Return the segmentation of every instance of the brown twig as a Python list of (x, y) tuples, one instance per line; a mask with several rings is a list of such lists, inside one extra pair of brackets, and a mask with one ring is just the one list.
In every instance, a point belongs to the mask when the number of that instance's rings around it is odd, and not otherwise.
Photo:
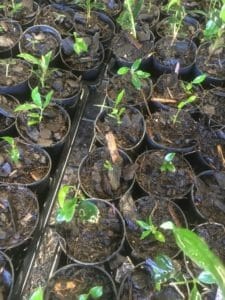
[(217, 145), (217, 150), (218, 154), (222, 161), (223, 166), (225, 167), (225, 161), (223, 153), (222, 146), (221, 145)]
[(167, 103), (177, 103), (177, 101), (178, 100), (174, 99), (163, 98), (154, 97), (150, 100), (154, 102)]
[(176, 226), (181, 227), (182, 227), (182, 225), (180, 221), (177, 216), (175, 211), (171, 204), (168, 204), (168, 209), (169, 213), (171, 216)]

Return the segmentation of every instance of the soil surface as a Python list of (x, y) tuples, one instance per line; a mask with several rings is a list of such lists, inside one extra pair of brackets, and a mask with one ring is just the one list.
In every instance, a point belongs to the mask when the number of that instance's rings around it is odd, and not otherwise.
[(28, 119), (29, 121), (28, 113), (20, 113), (17, 118), (16, 123), (18, 129), (25, 140), (33, 144), (37, 144), (46, 147), (52, 146), (60, 142), (63, 142), (70, 129), (70, 123), (68, 115), (60, 107), (56, 105), (52, 105), (45, 109), (42, 121), (38, 124), (33, 125), (28, 127)]
[(162, 150), (156, 151), (148, 151), (143, 153), (137, 158), (136, 163), (137, 167), (136, 174), (136, 179), (138, 183), (145, 191), (151, 195), (158, 196), (162, 199), (167, 198), (171, 199), (172, 198), (177, 199), (181, 198), (189, 192), (192, 183), (194, 179), (194, 175), (192, 170), (187, 161), (181, 155), (177, 153), (174, 158), (173, 163), (176, 169), (176, 172), (162, 172), (160, 169), (163, 163), (166, 152)]
[(159, 19), (160, 13), (159, 7), (153, 4), (152, 1), (145, 3), (145, 0), (142, 7), (142, 8), (137, 17), (137, 19), (136, 23), (141, 25), (146, 23), (148, 24), (150, 29), (154, 28)]
[(20, 37), (22, 33), (21, 27), (20, 27), (19, 23), (15, 22), (8, 21), (3, 19), (4, 20), (0, 20), (0, 53), (8, 49), (12, 49), (16, 44), (19, 40)]
[[(132, 255), (141, 260), (144, 260), (150, 258), (154, 259), (159, 253), (164, 254), (170, 257), (174, 257), (179, 251), (177, 246), (170, 231), (165, 231), (159, 227), (162, 223), (167, 221), (171, 221), (178, 226), (185, 227), (186, 223), (183, 213), (177, 205), (171, 201), (155, 200), (149, 196), (141, 198), (134, 202), (132, 198), (128, 197), (128, 198), (123, 197), (120, 202), (120, 207), (124, 218), (126, 223), (126, 232), (128, 241), (130, 245), (133, 250)], [(148, 222), (149, 216), (151, 216), (152, 222), (165, 237), (166, 242), (158, 242), (151, 233), (146, 239), (141, 239), (142, 230), (136, 222), (138, 220)]]
[[(98, 148), (97, 150), (92, 152), (85, 158), (80, 166), (79, 173), (80, 178), (80, 182), (85, 193), (92, 197), (103, 199), (116, 199), (122, 196), (126, 192), (130, 189), (133, 183), (134, 171), (134, 167), (132, 163), (124, 153), (119, 151), (121, 159), (121, 166), (113, 166), (111, 158), (109, 152), (104, 148)], [(104, 167), (104, 165), (107, 160), (110, 162), (115, 169), (111, 171)], [(114, 184), (113, 175), (115, 175), (119, 183), (118, 186)]]
[(115, 300), (116, 296), (112, 286), (112, 284), (108, 276), (106, 276), (104, 272), (99, 269), (91, 267), (81, 267), (77, 266), (71, 266), (67, 268), (57, 272), (51, 279), (48, 283), (45, 293), (46, 299), (51, 300), (65, 300), (78, 299), (78, 296), (82, 294), (87, 294), (90, 289), (95, 286), (103, 286), (103, 296), (100, 298), (103, 300)]
[(50, 163), (49, 158), (43, 150), (29, 145), (18, 142), (17, 146), (19, 149), (20, 154), (20, 158), (18, 163), (14, 163), (12, 162), (8, 153), (9, 147), (6, 143), (1, 143), (0, 148), (0, 183), (28, 184), (36, 182), (44, 178), (50, 172), (49, 168), (51, 167)]
[(13, 97), (8, 95), (0, 95), (0, 132), (6, 129), (11, 127), (15, 122), (16, 115), (13, 112), (15, 108), (19, 103), (20, 102)]
[(124, 231), (120, 217), (114, 207), (102, 201), (94, 201), (100, 212), (99, 219), (95, 222), (86, 222), (82, 221), (79, 217), (79, 211), (77, 210), (73, 219), (70, 223), (63, 223), (57, 226), (57, 231), (61, 236), (65, 238), (66, 244), (66, 250), (68, 254), (76, 260), (81, 262), (90, 263), (96, 263), (100, 262), (105, 261), (118, 250), (121, 246), (124, 236)]
[(111, 131), (114, 135), (116, 140), (116, 144), (122, 149), (126, 149), (134, 147), (141, 141), (144, 136), (145, 132), (145, 126), (144, 119), (141, 113), (136, 109), (127, 107), (125, 113), (121, 117), (121, 123), (118, 124), (117, 120), (109, 115), (111, 112), (110, 110), (104, 111), (101, 113), (96, 121), (95, 128), (95, 133), (97, 133), (96, 138), (101, 141), (105, 145), (107, 144), (105, 138), (106, 133)]
[(29, 238), (33, 231), (37, 223), (38, 219), (39, 209), (37, 200), (32, 192), (26, 189), (27, 188), (13, 186), (7, 185), (9, 186), (0, 186), (0, 248), (9, 248), (17, 246), (22, 243)]

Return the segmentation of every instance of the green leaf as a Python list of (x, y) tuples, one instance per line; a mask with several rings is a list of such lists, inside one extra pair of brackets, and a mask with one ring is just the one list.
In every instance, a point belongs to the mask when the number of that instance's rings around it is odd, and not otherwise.
[(140, 59), (135, 60), (131, 67), (131, 73), (136, 72), (134, 71), (138, 70), (139, 66), (140, 67), (142, 61), (141, 57)]
[(77, 37), (77, 35), (78, 34), (74, 33), (74, 37), (75, 41), (73, 45), (73, 49), (75, 53), (79, 56), (83, 53), (86, 53), (88, 50), (88, 46), (85, 41), (82, 37)]
[(141, 228), (145, 230), (149, 230), (150, 229), (150, 225), (147, 223), (141, 220), (136, 220), (136, 222)]
[(138, 77), (144, 79), (150, 77), (150, 73), (145, 72), (141, 70), (139, 70), (135, 72)]
[(160, 226), (160, 228), (162, 228), (166, 230), (173, 230), (174, 226), (174, 224), (170, 221), (169, 221), (162, 223)]
[(50, 62), (52, 58), (52, 51), (49, 51), (49, 52), (42, 56), (41, 55), (41, 60), (42, 68), (44, 69), (48, 69)]
[(219, 28), (218, 27), (216, 23), (217, 22), (212, 21), (214, 20), (210, 20), (206, 23), (206, 27), (204, 31), (203, 31), (205, 38), (206, 38), (210, 40), (211, 39), (215, 36), (216, 36), (217, 33)]
[(192, 84), (199, 84), (203, 82), (206, 78), (207, 77), (206, 74), (202, 74), (200, 75), (195, 78), (194, 79), (193, 81), (192, 79)]
[(32, 64), (39, 65), (40, 65), (41, 61), (40, 63), (40, 59), (30, 54), (26, 53), (20, 53), (22, 54), (18, 54), (17, 57), (22, 58), (28, 62)]
[(78, 296), (78, 300), (88, 300), (89, 294), (83, 294)]
[(60, 207), (63, 208), (65, 201), (69, 192), (73, 187), (72, 186), (64, 185), (60, 187), (58, 194), (58, 202)]
[(225, 5), (224, 3), (220, 11), (220, 17), (223, 22), (225, 22)]
[(5, 136), (0, 138), (5, 141), (10, 145), (12, 146), (14, 143), (14, 138), (13, 138), (9, 136)]
[(141, 235), (140, 239), (142, 240), (149, 236), (151, 234), (151, 230), (144, 230)]
[(30, 300), (44, 300), (44, 292), (42, 287), (40, 287), (36, 289), (29, 299)]
[(118, 69), (117, 74), (120, 75), (124, 75), (128, 73), (130, 69), (127, 67), (122, 67)]
[(44, 109), (48, 106), (52, 99), (52, 96), (54, 92), (52, 89), (51, 91), (49, 91), (45, 98), (45, 100), (43, 106)]
[(175, 152), (171, 152), (167, 154), (166, 154), (164, 158), (164, 159), (166, 162), (170, 162), (173, 161), (174, 158), (176, 154)]
[(135, 73), (134, 73), (131, 78), (131, 81), (134, 87), (138, 90), (140, 90), (142, 85), (141, 81)]
[(171, 8), (172, 7), (176, 5), (180, 5), (180, 0), (170, 0), (168, 4), (167, 5), (167, 9), (170, 10)]
[(195, 101), (197, 97), (195, 96), (197, 95), (193, 95), (191, 96), (187, 99), (180, 102), (177, 106), (179, 110), (180, 110), (188, 104), (189, 104)]
[(40, 95), (38, 86), (36, 87), (32, 90), (31, 95), (33, 101), (36, 105), (37, 107), (42, 108), (42, 104), (41, 95)]
[(123, 91), (122, 89), (118, 95), (117, 95), (115, 103), (115, 106), (118, 106), (121, 102), (123, 98), (125, 93), (125, 89), (123, 89)]
[(216, 282), (214, 278), (211, 273), (210, 273), (206, 271), (203, 271), (199, 274), (198, 279), (199, 281), (206, 284), (215, 284)]
[(91, 295), (93, 299), (97, 299), (100, 298), (103, 294), (103, 287), (101, 286), (96, 286), (94, 287), (89, 290), (89, 294)]
[(91, 223), (97, 223), (99, 219), (100, 215), (100, 212), (97, 206), (92, 202), (87, 200), (84, 200), (79, 203), (79, 216), (82, 220), (87, 221)]
[(31, 103), (23, 103), (25, 104), (18, 105), (14, 110), (15, 112), (22, 111), (28, 111), (33, 109), (37, 109), (38, 108), (35, 104)]
[(197, 288), (196, 284), (195, 283), (191, 291), (190, 295), (189, 300), (202, 300), (202, 298)]
[(74, 215), (77, 204), (75, 200), (76, 199), (66, 199), (62, 208), (59, 208), (57, 212), (57, 216), (56, 219), (59, 223), (64, 221), (68, 223), (69, 222), (72, 220)]
[(165, 242), (165, 236), (163, 235), (164, 234), (159, 231), (156, 231), (154, 234), (155, 239), (160, 242), (163, 243)]

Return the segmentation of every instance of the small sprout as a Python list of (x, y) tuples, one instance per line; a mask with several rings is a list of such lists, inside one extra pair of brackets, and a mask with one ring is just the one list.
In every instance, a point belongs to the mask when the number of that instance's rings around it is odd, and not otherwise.
[(172, 152), (167, 154), (166, 154), (164, 158), (163, 162), (160, 168), (160, 171), (163, 172), (173, 172), (173, 174), (176, 170), (176, 167), (174, 166), (173, 161), (174, 158), (176, 153)]
[(30, 297), (29, 300), (44, 300), (44, 291), (42, 287), (40, 287), (36, 289)]
[(147, 222), (145, 222), (141, 220), (136, 220), (136, 222), (141, 228), (143, 230), (140, 238), (142, 240), (149, 236), (149, 235), (153, 235), (156, 240), (163, 243), (165, 242), (165, 237), (162, 232), (159, 231), (157, 227), (153, 224), (151, 216), (150, 215)]
[(95, 286), (91, 288), (90, 288), (89, 292), (87, 294), (83, 294), (78, 296), (78, 300), (83, 300), (96, 299), (100, 299), (98, 298), (102, 297), (103, 293), (103, 287), (101, 286)]
[(177, 119), (182, 109), (187, 105), (193, 102), (197, 99), (197, 96), (196, 95), (192, 95), (190, 96), (186, 99), (178, 103), (180, 104), (177, 105), (177, 109), (178, 108), (176, 113), (172, 118), (173, 123), (174, 125), (177, 121)]
[(73, 33), (74, 37), (74, 40), (73, 49), (75, 53), (79, 56), (83, 53), (89, 52), (88, 51), (88, 46), (85, 41), (82, 37), (78, 37), (76, 32)]
[(21, 111), (30, 111), (32, 112), (28, 113), (28, 126), (36, 125), (40, 123), (42, 121), (43, 117), (44, 110), (47, 108), (51, 101), (53, 93), (53, 91), (49, 91), (47, 95), (45, 97), (43, 101), (42, 98), (42, 97), (37, 86), (32, 91), (31, 95), (33, 103), (28, 103), (28, 102), (17, 106), (14, 111), (16, 112)]
[(114, 104), (112, 108), (110, 106), (110, 109), (112, 109), (111, 113), (107, 114), (111, 117), (116, 119), (117, 123), (117, 124), (121, 124), (122, 123), (121, 118), (125, 111), (126, 110), (125, 107), (120, 107), (120, 105), (123, 99), (125, 92), (124, 88), (122, 91), (120, 91), (116, 98), (116, 101), (115, 99)]
[(113, 170), (113, 166), (111, 162), (109, 160), (105, 160), (104, 165), (103, 165), (106, 170), (111, 171)]
[(93, 202), (86, 200), (85, 199), (82, 193), (78, 190), (77, 190), (72, 186), (67, 185), (63, 185), (60, 189), (58, 195), (58, 203), (59, 207), (57, 211), (57, 214), (56, 219), (58, 223), (65, 222), (69, 223), (73, 218), (76, 210), (78, 210), (79, 216), (79, 218), (83, 221), (87, 221), (91, 223), (97, 223), (100, 215), (100, 213), (97, 207)]
[(134, 87), (138, 90), (139, 90), (142, 88), (143, 82), (142, 84), (142, 79), (145, 79), (150, 77), (150, 73), (146, 72), (143, 71), (139, 69), (141, 64), (142, 59), (139, 59), (135, 60), (131, 67), (122, 67), (118, 69), (117, 74), (120, 75), (124, 75), (130, 72), (131, 77), (131, 81)]
[(10, 156), (10, 157), (12, 161), (12, 162), (16, 164), (19, 161), (20, 157), (20, 153), (15, 141), (15, 139), (9, 136), (4, 136), (6, 137), (2, 137), (0, 138), (7, 142), (10, 146), (10, 149), (7, 151)]
[(193, 86), (196, 85), (200, 85), (206, 78), (206, 74), (202, 74), (196, 77), (190, 82), (189, 82), (186, 84), (183, 83), (183, 87), (184, 91), (188, 94), (191, 94), (189, 93), (193, 94)]

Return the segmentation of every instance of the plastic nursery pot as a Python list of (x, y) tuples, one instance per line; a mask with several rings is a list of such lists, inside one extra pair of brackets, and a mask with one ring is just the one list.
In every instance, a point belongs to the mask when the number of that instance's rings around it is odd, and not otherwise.
[(210, 53), (210, 49), (211, 43), (207, 42), (205, 42), (200, 45), (197, 50), (196, 58), (196, 62), (194, 72), (195, 72), (195, 76), (201, 75), (203, 73), (207, 75), (203, 85), (207, 87), (222, 86), (225, 84), (225, 59), (224, 61), (225, 54), (225, 50), (222, 46), (220, 51), (214, 51), (214, 53)]
[[(167, 221), (171, 221), (181, 227), (187, 227), (187, 221), (185, 216), (179, 206), (172, 201), (168, 200), (163, 200), (154, 196), (144, 196), (135, 201), (131, 198), (120, 200), (120, 210), (125, 220), (126, 230), (126, 238), (132, 250), (132, 256), (139, 260), (138, 261), (156, 257), (160, 252), (172, 258), (176, 257), (180, 251), (176, 244), (171, 232), (159, 228), (161, 224)], [(137, 220), (148, 221), (150, 215), (154, 227), (155, 225), (165, 238), (165, 242), (157, 241), (152, 233), (144, 239), (141, 239), (143, 229), (137, 224)]]
[(3, 136), (15, 136), (16, 134), (15, 122), (16, 116), (13, 111), (18, 104), (19, 106), (19, 101), (14, 97), (10, 95), (4, 94), (0, 94), (0, 137)]
[(160, 291), (156, 291), (154, 279), (152, 277), (151, 267), (147, 261), (136, 265), (134, 269), (126, 274), (120, 285), (118, 295), (118, 300), (128, 300), (127, 296), (129, 295), (131, 299), (157, 299), (180, 300), (184, 299), (176, 289), (170, 284), (166, 285), (162, 284)]
[(36, 192), (41, 193), (45, 190), (49, 182), (50, 174), (52, 166), (52, 162), (50, 157), (48, 153), (43, 149), (37, 146), (33, 145), (27, 144), (20, 140), (15, 140), (17, 146), (20, 154), (20, 158), (18, 164), (13, 162), (10, 157), (9, 152), (9, 145), (5, 141), (0, 142), (0, 184), (15, 184), (21, 186), (25, 186), (31, 189)]
[(99, 211), (99, 215), (95, 221), (89, 222), (80, 218), (81, 212), (75, 210), (75, 214), (71, 222), (67, 223), (61, 223), (56, 225), (56, 230), (58, 234), (61, 248), (70, 259), (79, 264), (92, 265), (102, 264), (110, 260), (117, 255), (123, 246), (125, 238), (125, 226), (124, 221), (120, 213), (116, 207), (108, 201), (93, 198), (84, 200), (85, 201), (89, 201), (95, 204)]
[(52, 58), (51, 62), (53, 63), (57, 63), (57, 61), (61, 44), (61, 37), (57, 30), (54, 28), (50, 26), (46, 25), (35, 25), (33, 26), (28, 28), (24, 31), (19, 43), (19, 49), (20, 53), (28, 53), (34, 55), (32, 56), (40, 57), (46, 54), (50, 51), (52, 51)]
[[(66, 300), (73, 299), (77, 299), (80, 295), (88, 293), (90, 289), (96, 286), (101, 286), (103, 290), (103, 294), (101, 299), (117, 300), (117, 293), (115, 285), (109, 273), (102, 268), (95, 266), (86, 266), (74, 264), (70, 264), (59, 269), (55, 272), (49, 280), (45, 289), (44, 294), (44, 299), (46, 300), (61, 299), (62, 296)], [(58, 287), (62, 287), (62, 290), (58, 289)], [(68, 288), (64, 288), (68, 284)]]
[[(7, 58), (9, 59), (0, 60), (0, 66), (1, 64), (0, 73), (0, 94), (8, 94), (20, 97), (25, 96), (29, 90), (28, 84), (28, 80), (32, 73), (32, 68), (30, 64), (20, 59), (14, 59), (16, 58), (11, 59)], [(20, 75), (23, 74), (23, 76)]]
[(124, 31), (121, 31), (114, 36), (111, 43), (112, 53), (115, 59), (116, 63), (118, 67), (126, 66), (130, 68), (136, 59), (142, 58), (142, 60), (140, 68), (146, 70), (151, 69), (152, 59), (152, 54), (154, 46), (155, 36), (150, 29), (146, 37), (142, 37), (142, 33), (143, 29), (142, 30), (141, 26), (139, 32), (137, 29), (137, 40), (130, 35)]
[(0, 59), (15, 56), (18, 52), (18, 43), (22, 34), (22, 29), (19, 23), (16, 21), (4, 18), (0, 18), (0, 28), (2, 28), (1, 32), (0, 45)]
[(78, 178), (82, 189), (88, 197), (92, 198), (98, 198), (108, 200), (117, 200), (132, 189), (134, 181), (134, 173), (132, 169), (132, 161), (130, 157), (123, 151), (119, 149), (119, 153), (121, 160), (121, 166), (115, 166), (115, 170), (120, 171), (119, 178), (115, 179), (112, 175), (110, 171), (107, 167), (104, 167), (105, 162), (107, 161), (113, 165), (111, 159), (108, 149), (104, 147), (100, 147), (95, 149), (83, 158), (79, 166), (78, 173)]
[(138, 15), (137, 18), (136, 22), (137, 24), (136, 26), (142, 25), (142, 24), (150, 29), (154, 32), (155, 32), (155, 27), (158, 22), (159, 22), (160, 14), (160, 8), (158, 4), (154, 3), (151, 1), (150, 3), (146, 2), (143, 3), (141, 10)]
[(140, 111), (134, 107), (126, 106), (124, 114), (122, 114), (121, 119), (119, 125), (116, 119), (109, 116), (112, 110), (108, 109), (101, 111), (95, 120), (94, 127), (94, 133), (97, 140), (103, 147), (107, 145), (105, 138), (106, 133), (112, 131), (115, 137), (117, 146), (122, 150), (130, 154), (136, 154), (141, 147), (145, 137), (146, 129), (144, 118)]
[[(177, 108), (166, 106), (160, 105), (161, 109), (154, 112), (151, 116), (146, 118), (146, 131), (147, 141), (150, 147), (156, 149), (163, 149), (169, 152), (191, 153), (197, 150), (199, 137), (198, 124), (193, 118), (188, 110), (182, 110), (178, 113)], [(175, 115), (177, 118), (176, 122), (174, 122)]]
[(74, 28), (74, 22), (73, 24), (74, 16), (74, 10), (71, 8), (64, 5), (57, 4), (53, 4), (51, 5), (43, 6), (40, 11), (35, 20), (35, 25), (41, 24), (44, 25), (48, 25), (56, 29), (62, 37), (65, 36), (70, 35)]
[(196, 212), (202, 220), (210, 222), (218, 222), (225, 225), (224, 217), (225, 209), (224, 203), (225, 199), (224, 192), (224, 188), (225, 172), (220, 172), (213, 170), (209, 170), (203, 172), (198, 175), (192, 187), (191, 192), (191, 196), (192, 204)]
[(71, 125), (71, 120), (68, 114), (64, 108), (55, 104), (53, 104), (48, 106), (45, 110), (42, 121), (38, 124), (30, 126), (28, 124), (28, 116), (29, 112), (22, 112), (18, 113), (16, 120), (16, 127), (20, 137), (28, 143), (39, 146), (47, 150), (53, 159), (59, 154), (63, 146), (70, 131)]
[(0, 281), (1, 295), (2, 299), (6, 299), (9, 300), (11, 299), (12, 289), (13, 291), (14, 279), (15, 275), (14, 274), (14, 268), (10, 258), (4, 253), (4, 252), (0, 251), (0, 266), (1, 270), (0, 277)]
[[(69, 37), (67, 43), (65, 38), (61, 47), (60, 56), (63, 64), (66, 69), (72, 72), (77, 76), (81, 76), (83, 80), (91, 81), (96, 79), (100, 73), (103, 67), (103, 63), (105, 55), (104, 49), (102, 43), (98, 42), (99, 46), (98, 50), (94, 54), (95, 56), (90, 59), (90, 54), (88, 60), (81, 63), (82, 57), (75, 54), (72, 47), (73, 43), (73, 41), (71, 37)], [(91, 35), (89, 37), (91, 41), (91, 47), (96, 47), (96, 43)]]
[(172, 37), (165, 37), (158, 40), (155, 44), (154, 52), (153, 57), (153, 67), (158, 74), (175, 72), (174, 71), (178, 63), (179, 65), (179, 75), (185, 76), (191, 73), (195, 63), (197, 47), (194, 42), (188, 39), (175, 39), (174, 42)]
[(177, 153), (175, 155), (172, 162), (175, 168), (175, 171), (161, 171), (161, 168), (164, 162), (165, 157), (168, 152), (163, 150), (151, 150), (145, 152), (138, 156), (135, 163), (137, 167), (135, 177), (137, 182), (144, 192), (152, 196), (160, 197), (162, 199), (181, 199), (190, 192), (193, 181), (195, 176), (189, 163), (181, 154)]
[(30, 238), (34, 231), (38, 223), (39, 219), (39, 205), (37, 197), (31, 190), (24, 186), (20, 186), (11, 184), (0, 185), (1, 218), (0, 243), (0, 249), (9, 249), (17, 247), (22, 244)]

